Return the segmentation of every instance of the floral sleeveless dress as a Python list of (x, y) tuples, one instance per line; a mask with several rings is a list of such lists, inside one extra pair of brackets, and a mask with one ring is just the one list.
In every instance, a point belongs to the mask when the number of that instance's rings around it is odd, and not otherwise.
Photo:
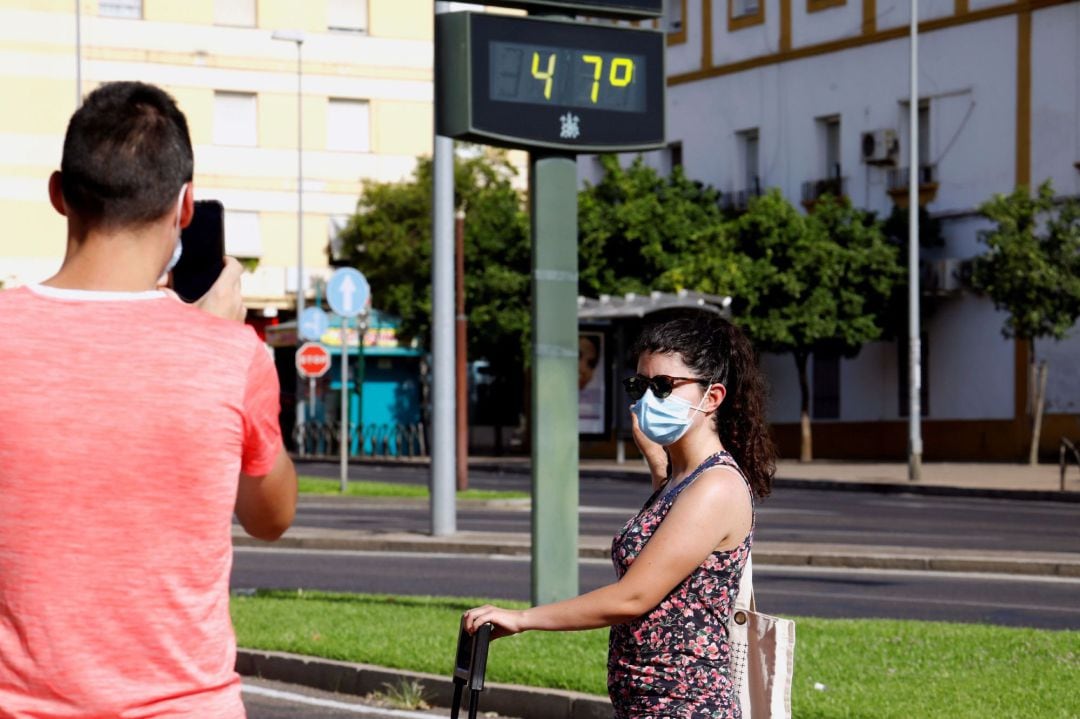
[[(741, 719), (737, 690), (730, 677), (731, 648), (727, 638), (727, 626), (753, 537), (753, 522), (750, 532), (736, 549), (714, 552), (650, 612), (630, 622), (613, 626), (610, 631), (608, 669), (609, 693), (617, 719)], [(722, 451), (703, 462), (692, 474), (673, 488), (661, 487), (613, 539), (612, 554), (617, 576), (622, 577), (653, 535), (680, 494), (706, 470), (722, 464), (739, 470), (730, 454)]]

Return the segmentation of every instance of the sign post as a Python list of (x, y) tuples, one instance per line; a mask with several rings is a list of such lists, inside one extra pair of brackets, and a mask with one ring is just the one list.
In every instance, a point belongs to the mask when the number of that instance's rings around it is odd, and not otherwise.
[[(349, 445), (350, 436), (348, 407), (349, 319), (356, 317), (367, 310), (370, 300), (370, 287), (364, 275), (354, 268), (344, 267), (335, 271), (327, 284), (327, 300), (332, 310), (342, 318), (341, 329), (341, 386), (340, 481), (340, 492), (345, 493), (347, 489)], [(358, 343), (362, 353), (363, 339), (362, 333)]]
[[(297, 329), (299, 341), (307, 340), (318, 343), (329, 327), (329, 318), (326, 312), (317, 307), (307, 307), (300, 316)], [(301, 375), (309, 378), (308, 412), (313, 420), (316, 411), (315, 402), (315, 376), (307, 375)]]
[[(436, 129), (440, 135), (530, 151), (530, 204), (533, 245), (532, 261), (533, 401), (531, 422), (532, 454), (532, 603), (539, 604), (568, 598), (578, 593), (578, 482), (579, 474), (577, 364), (577, 153), (617, 152), (659, 149), (665, 146), (665, 36), (663, 32), (546, 18), (459, 12), (436, 16)], [(594, 15), (631, 19), (662, 16), (663, 0), (497, 0), (489, 4), (523, 8), (531, 12)]]

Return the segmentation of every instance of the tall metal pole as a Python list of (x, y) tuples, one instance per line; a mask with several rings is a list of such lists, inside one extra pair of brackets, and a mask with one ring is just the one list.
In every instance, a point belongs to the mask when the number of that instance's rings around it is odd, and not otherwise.
[(81, 0), (75, 0), (75, 27), (76, 49), (76, 109), (80, 108), (82, 103), (82, 82), (81, 59)]
[(909, 298), (909, 481), (920, 481), (923, 449), (921, 431), (921, 376), (922, 370), (920, 320), (919, 231), (918, 172), (919, 152), (918, 99), (918, 0), (911, 0), (910, 41), (909, 154), (909, 233), (908, 242)]
[(298, 204), (297, 219), (298, 268), (297, 305), (297, 321), (299, 327), (299, 319), (305, 309), (304, 272), (303, 231), (303, 146), (302, 125), (302, 48), (303, 40), (297, 40), (297, 122), (298, 126), (297, 145), (297, 200)]
[[(341, 392), (340, 445), (340, 491), (343, 495), (347, 491), (348, 473), (349, 441), (350, 437), (349, 426), (349, 374), (348, 369), (350, 348), (348, 334), (349, 318), (341, 317)], [(360, 342), (362, 346), (363, 339), (361, 334)]]
[[(435, 537), (456, 533), (455, 483), (456, 453), (455, 441), (454, 254), (453, 219), (454, 215), (454, 140), (435, 134), (433, 157), (432, 308), (432, 346), (433, 368), (431, 477), (431, 532)], [(449, 2), (435, 2), (435, 14), (449, 13)]]
[(533, 344), (531, 433), (532, 443), (532, 577), (531, 598), (534, 605), (567, 599), (578, 594), (578, 545), (579, 523), (578, 350), (577, 293), (578, 277), (577, 214), (577, 167), (574, 158), (534, 155), (530, 159), (530, 190), (532, 235), (533, 303), (532, 314)]
[(456, 304), (456, 413), (457, 452), (456, 461), (456, 487), (458, 491), (468, 490), (468, 413), (467, 384), (467, 321), (465, 295), (464, 231), (465, 213), (460, 209), (455, 216), (455, 254)]

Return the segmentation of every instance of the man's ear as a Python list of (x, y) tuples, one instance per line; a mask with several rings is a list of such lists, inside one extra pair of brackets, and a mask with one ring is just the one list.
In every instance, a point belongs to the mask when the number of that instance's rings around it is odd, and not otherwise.
[(180, 224), (181, 228), (186, 228), (192, 221), (194, 210), (193, 183), (189, 182), (186, 186), (180, 212)]
[(50, 201), (55, 210), (61, 215), (66, 217), (68, 215), (62, 189), (61, 175), (61, 171), (54, 171), (49, 178), (48, 186), (48, 190)]

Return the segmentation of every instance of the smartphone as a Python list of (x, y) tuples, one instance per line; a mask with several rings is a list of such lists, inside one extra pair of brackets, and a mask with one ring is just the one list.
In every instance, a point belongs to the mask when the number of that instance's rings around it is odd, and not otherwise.
[(182, 254), (172, 273), (172, 288), (185, 302), (194, 302), (204, 296), (220, 275), (224, 267), (225, 244), (224, 237), (224, 209), (222, 203), (216, 200), (199, 200), (194, 203), (194, 212), (191, 223), (181, 231)]

